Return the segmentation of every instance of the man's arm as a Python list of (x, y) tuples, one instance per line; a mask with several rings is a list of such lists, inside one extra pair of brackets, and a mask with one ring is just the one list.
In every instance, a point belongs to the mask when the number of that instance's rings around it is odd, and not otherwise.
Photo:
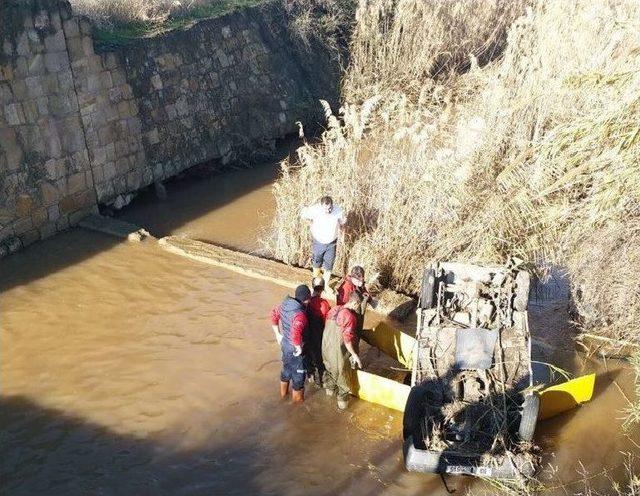
[(303, 334), (308, 325), (308, 321), (306, 316), (302, 311), (294, 317), (291, 328), (291, 342), (295, 348), (294, 352), (294, 356), (299, 356), (302, 352), (302, 342)]
[(346, 341), (345, 339), (345, 346), (346, 348), (349, 352), (352, 358), (358, 366), (361, 370), (362, 368), (362, 363), (359, 356), (355, 350), (351, 342), (352, 341)]
[(279, 326), (278, 326), (280, 319), (280, 306), (278, 305), (272, 309), (270, 318), (271, 318), (272, 329), (275, 337), (279, 345), (282, 340), (282, 335), (279, 330)]

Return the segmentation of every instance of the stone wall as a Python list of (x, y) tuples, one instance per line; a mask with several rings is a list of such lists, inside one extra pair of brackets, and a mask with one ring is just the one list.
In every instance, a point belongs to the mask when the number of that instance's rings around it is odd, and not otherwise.
[(242, 11), (219, 18), (201, 21), (188, 29), (141, 40), (111, 51), (96, 49), (89, 21), (75, 17), (65, 0), (2, 0), (0, 7), (0, 175), (0, 256), (77, 223), (84, 215), (124, 194), (170, 177), (198, 163), (219, 159), (223, 165), (260, 148), (273, 146), (275, 139), (296, 131), (296, 120), (310, 127), (323, 118), (318, 99), (337, 101), (338, 66), (321, 50), (309, 57), (297, 50), (288, 33), (285, 17), (276, 3)]

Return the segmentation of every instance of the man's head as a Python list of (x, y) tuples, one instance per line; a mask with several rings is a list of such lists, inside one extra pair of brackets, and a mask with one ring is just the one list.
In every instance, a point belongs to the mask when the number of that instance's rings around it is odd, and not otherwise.
[(312, 281), (312, 287), (314, 292), (318, 293), (322, 293), (325, 287), (325, 282), (323, 278), (321, 277), (314, 277)]
[(363, 299), (363, 298), (361, 294), (357, 292), (352, 292), (349, 297), (349, 299), (345, 305), (344, 306), (352, 310), (358, 310), (361, 306)]
[(323, 208), (325, 213), (331, 213), (333, 209), (333, 201), (331, 197), (329, 196), (323, 196), (320, 200), (320, 204)]
[(365, 274), (364, 269), (360, 266), (354, 266), (350, 272), (350, 276), (353, 283), (356, 287), (360, 287), (364, 284)]
[(311, 292), (307, 285), (302, 284), (298, 286), (295, 290), (295, 299), (304, 304), (308, 302), (310, 300), (311, 296)]

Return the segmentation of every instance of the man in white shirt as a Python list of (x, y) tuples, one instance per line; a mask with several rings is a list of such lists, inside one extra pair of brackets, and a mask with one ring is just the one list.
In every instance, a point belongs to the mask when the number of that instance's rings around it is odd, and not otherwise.
[(325, 282), (325, 289), (330, 291), (329, 284), (336, 255), (337, 238), (346, 221), (345, 215), (343, 211), (338, 205), (334, 205), (332, 198), (328, 196), (323, 196), (318, 204), (302, 208), (301, 213), (302, 218), (310, 221), (311, 225), (311, 232), (313, 240), (312, 247), (312, 264), (314, 277), (322, 276)]

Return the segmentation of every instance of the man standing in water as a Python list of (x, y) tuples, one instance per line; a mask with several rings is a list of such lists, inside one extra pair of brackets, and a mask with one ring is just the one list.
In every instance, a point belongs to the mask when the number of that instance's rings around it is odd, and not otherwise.
[(312, 296), (307, 306), (307, 314), (309, 322), (308, 331), (308, 336), (304, 340), (305, 347), (304, 351), (307, 361), (307, 374), (312, 377), (317, 386), (322, 386), (322, 379), (324, 371), (324, 366), (322, 358), (322, 338), (327, 316), (330, 310), (330, 305), (328, 301), (321, 296), (325, 286), (323, 278), (319, 277), (315, 277), (312, 282), (313, 292)]
[(312, 264), (314, 277), (322, 276), (325, 282), (325, 290), (332, 291), (329, 285), (330, 280), (336, 255), (337, 239), (340, 231), (347, 221), (343, 211), (338, 205), (334, 205), (332, 198), (328, 196), (323, 196), (318, 204), (302, 208), (301, 213), (301, 218), (311, 221), (311, 232), (313, 240), (312, 245)]
[(271, 313), (271, 321), (273, 331), (282, 351), (282, 369), (280, 377), (280, 395), (283, 399), (288, 395), (290, 382), (292, 387), (292, 398), (294, 403), (302, 403), (304, 399), (304, 387), (306, 375), (304, 361), (302, 353), (303, 335), (308, 332), (308, 321), (306, 313), (306, 307), (311, 297), (311, 292), (306, 285), (300, 285), (296, 288), (294, 299), (287, 295), (282, 303), (274, 308)]
[(353, 385), (356, 380), (354, 366), (362, 368), (362, 363), (357, 352), (359, 337), (357, 333), (357, 317), (356, 312), (362, 304), (362, 296), (356, 292), (352, 292), (346, 305), (334, 307), (328, 314), (322, 341), (322, 355), (325, 368), (323, 383), (327, 395), (331, 396), (337, 393), (337, 404), (339, 409), (347, 409), (349, 396), (353, 391)]

